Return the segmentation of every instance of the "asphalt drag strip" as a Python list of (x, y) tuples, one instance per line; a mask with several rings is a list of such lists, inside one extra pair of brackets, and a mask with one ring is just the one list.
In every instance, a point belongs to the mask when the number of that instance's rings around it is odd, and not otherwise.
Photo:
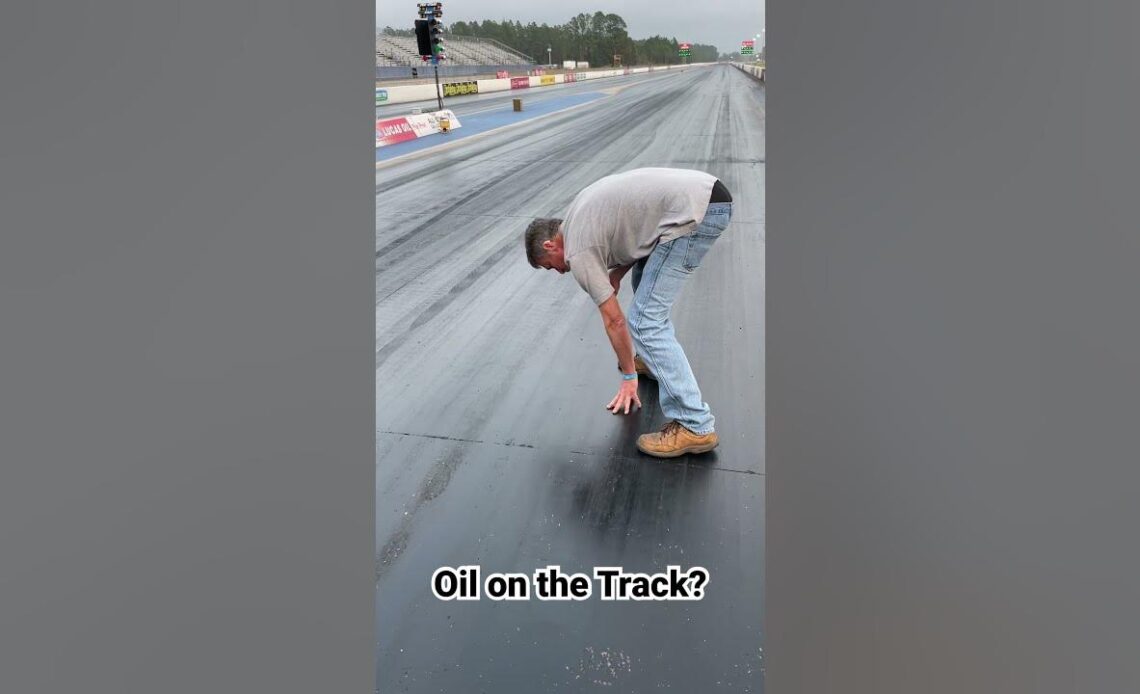
[[(763, 691), (764, 419), (764, 87), (733, 67), (716, 65), (629, 87), (591, 103), (379, 167), (376, 178), (376, 493), (377, 679), (379, 692), (622, 691)], [(578, 190), (603, 176), (643, 165), (707, 170), (725, 181), (735, 200), (733, 222), (689, 280), (674, 308), (675, 327), (716, 419), (721, 444), (713, 453), (660, 461), (637, 452), (636, 436), (663, 425), (655, 382), (641, 379), (642, 410), (625, 417), (604, 410), (620, 382), (596, 306), (571, 278), (529, 268), (522, 248), (521, 233), (535, 216), (560, 216)], [(569, 575), (607, 566), (648, 574), (701, 566), (709, 572), (700, 600), (602, 600), (596, 592), (585, 600), (442, 600), (432, 593), (432, 574), (442, 567), (479, 566), (483, 577), (495, 572), (531, 573), (553, 564)], [(632, 296), (627, 279), (619, 298), (626, 308)]]

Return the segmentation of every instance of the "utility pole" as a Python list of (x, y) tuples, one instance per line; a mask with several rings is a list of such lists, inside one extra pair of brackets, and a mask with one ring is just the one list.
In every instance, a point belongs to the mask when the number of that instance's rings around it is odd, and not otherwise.
[(443, 108), (442, 91), (440, 86), (438, 68), (438, 61), (433, 55), (433, 61), (434, 75), (437, 94), (438, 109), (442, 112)]
[(551, 54), (552, 50), (550, 45), (549, 44), (547, 48), (548, 56), (548, 61), (547, 65), (548, 67), (552, 67), (552, 61)]

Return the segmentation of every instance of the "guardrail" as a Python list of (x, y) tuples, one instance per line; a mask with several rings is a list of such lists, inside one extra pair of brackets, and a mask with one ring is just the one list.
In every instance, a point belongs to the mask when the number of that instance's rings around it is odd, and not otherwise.
[[(714, 63), (696, 63), (689, 65), (678, 65), (622, 68), (565, 73), (553, 75), (529, 76), (442, 82), (440, 87), (445, 97), (544, 86), (664, 70), (706, 66)], [(383, 88), (376, 88), (376, 106), (382, 105), (423, 101), (435, 99), (437, 95), (435, 83), (428, 84), (399, 85)]]
[(733, 63), (733, 65), (762, 82), (765, 82), (765, 76), (766, 68), (764, 65), (760, 65), (740, 63)]

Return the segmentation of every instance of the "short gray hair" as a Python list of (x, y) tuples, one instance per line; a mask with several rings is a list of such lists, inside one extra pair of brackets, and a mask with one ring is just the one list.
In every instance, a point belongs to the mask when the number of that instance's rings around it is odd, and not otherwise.
[(537, 218), (530, 223), (525, 232), (524, 241), (528, 262), (534, 267), (538, 268), (538, 262), (546, 255), (546, 251), (543, 247), (543, 243), (554, 238), (560, 231), (562, 219), (554, 218)]

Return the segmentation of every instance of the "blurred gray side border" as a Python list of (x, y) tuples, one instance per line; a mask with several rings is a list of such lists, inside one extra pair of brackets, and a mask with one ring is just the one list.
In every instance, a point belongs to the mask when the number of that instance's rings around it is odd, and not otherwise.
[(1128, 0), (1037, 3), (768, 0), (768, 430), (766, 688), (769, 694), (1140, 692), (1140, 557), (1136, 539), (1140, 523), (1140, 209), (1140, 91), (1140, 54), (1134, 49), (1140, 11)]
[(0, 84), (4, 85), (0, 151), (0, 692), (275, 692), (370, 692), (374, 690), (373, 563), (373, 148), (371, 140), (374, 6), (369, 2), (307, 5), (209, 1), (188, 3), (6, 3), (0, 13)]
[[(4, 124), (0, 131), (0, 446), (0, 690), (19, 692), (371, 691), (372, 687), (372, 191), (369, 100), (359, 96), (372, 75), (372, 5), (310, 8), (201, 2), (165, 7), (136, 3), (6, 5), (0, 23)], [(1137, 54), (1131, 48), (1137, 17), (1133, 3), (863, 3), (769, 0), (768, 509), (766, 692), (1119, 692), (1140, 690), (1140, 593), (1135, 546), (1140, 375), (1136, 275)]]

